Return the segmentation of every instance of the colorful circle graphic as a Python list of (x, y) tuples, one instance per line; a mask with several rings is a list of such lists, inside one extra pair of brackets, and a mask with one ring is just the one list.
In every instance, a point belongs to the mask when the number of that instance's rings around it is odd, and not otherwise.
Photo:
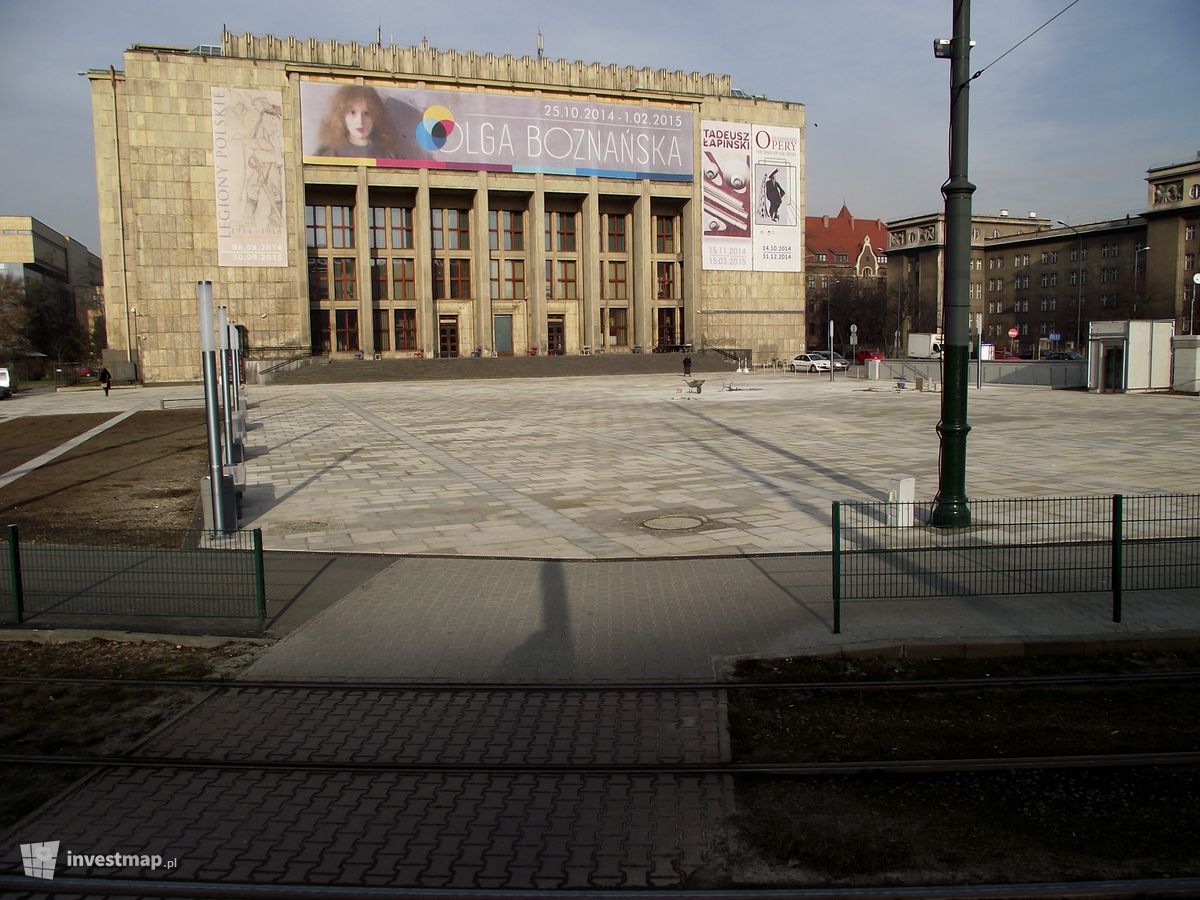
[(431, 151), (441, 150), (445, 145), (448, 138), (456, 128), (456, 124), (452, 112), (444, 106), (438, 105), (429, 106), (424, 112), (423, 119), (416, 128), (416, 138), (419, 144), (424, 148)]

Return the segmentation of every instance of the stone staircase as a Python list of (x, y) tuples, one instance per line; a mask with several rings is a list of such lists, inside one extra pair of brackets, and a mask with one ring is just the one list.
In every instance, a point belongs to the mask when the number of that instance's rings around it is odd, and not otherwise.
[[(663, 374), (682, 375), (683, 353), (648, 354), (604, 353), (587, 356), (556, 356), (485, 358), (461, 357), (457, 358), (330, 360), (315, 356), (309, 364), (290, 371), (270, 375), (270, 383), (299, 384), (426, 380), (450, 380), (638, 374)], [(715, 350), (692, 352), (693, 373), (733, 373), (737, 363)]]

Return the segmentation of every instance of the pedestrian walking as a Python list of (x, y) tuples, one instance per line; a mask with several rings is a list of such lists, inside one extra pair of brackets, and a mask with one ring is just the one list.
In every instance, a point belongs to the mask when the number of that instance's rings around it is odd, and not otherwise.
[(682, 362), (683, 366), (683, 375), (686, 377), (691, 375), (692, 361), (690, 355), (685, 355)]
[(111, 386), (112, 378), (111, 374), (107, 368), (103, 367), (99, 375), (99, 380), (103, 388), (106, 397), (109, 396)]

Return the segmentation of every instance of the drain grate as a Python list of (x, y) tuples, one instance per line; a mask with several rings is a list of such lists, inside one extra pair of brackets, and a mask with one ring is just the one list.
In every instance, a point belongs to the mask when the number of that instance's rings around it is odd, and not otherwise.
[(697, 528), (705, 524), (705, 520), (699, 517), (686, 515), (665, 515), (651, 518), (644, 521), (642, 525), (647, 528), (666, 531), (686, 530)]

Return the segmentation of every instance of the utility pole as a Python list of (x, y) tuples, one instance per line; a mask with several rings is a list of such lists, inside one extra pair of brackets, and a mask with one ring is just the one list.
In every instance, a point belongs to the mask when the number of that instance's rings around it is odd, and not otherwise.
[(941, 445), (938, 488), (932, 519), (933, 526), (943, 528), (967, 527), (972, 522), (966, 492), (966, 440), (971, 428), (967, 421), (967, 391), (969, 355), (971, 200), (975, 187), (968, 179), (970, 55), (970, 0), (953, 0), (953, 34), (948, 47), (944, 38), (935, 41), (935, 56), (950, 58), (950, 173), (942, 191), (945, 201), (945, 283), (942, 417), (937, 427)]

